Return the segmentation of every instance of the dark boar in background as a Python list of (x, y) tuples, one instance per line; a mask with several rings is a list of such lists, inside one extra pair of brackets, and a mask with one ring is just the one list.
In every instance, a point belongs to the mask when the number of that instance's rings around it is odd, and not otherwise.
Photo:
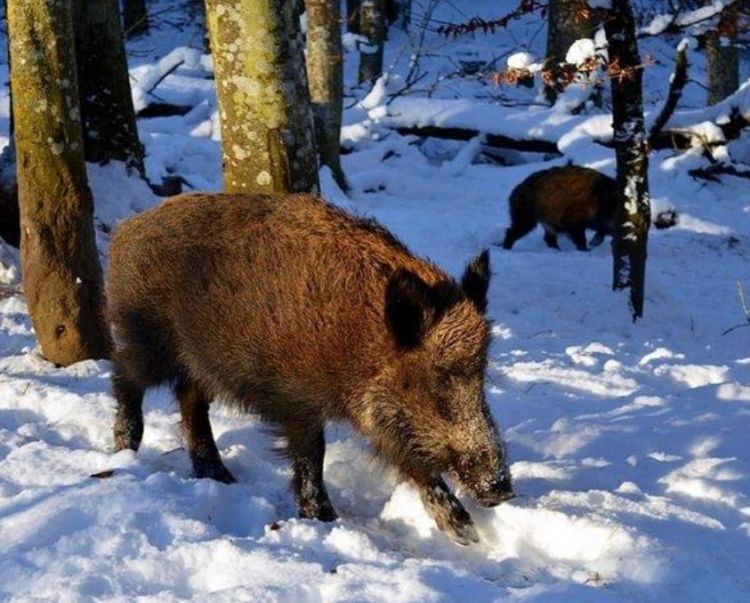
[(196, 475), (231, 483), (234, 479), (221, 460), (209, 424), (209, 402), (215, 397), (276, 424), (284, 435), (294, 472), (293, 485), (300, 516), (328, 521), (337, 518), (323, 483), (324, 422), (347, 421), (370, 439), (378, 456), (396, 465), (419, 489), (424, 504), (441, 529), (461, 545), (478, 539), (470, 516), (443, 480), (443, 472), (452, 476), (483, 505), (492, 506), (513, 496), (506, 451), (486, 403), (483, 386), (490, 335), (484, 313), (490, 274), (487, 251), (469, 264), (460, 284), (432, 264), (416, 257), (387, 231), (373, 222), (354, 218), (310, 195), (199, 195), (181, 195), (120, 225), (111, 244), (107, 290), (108, 316), (115, 344), (113, 388), (118, 403), (114, 431), (116, 449), (138, 449), (143, 433), (142, 401), (145, 388), (170, 381), (179, 401), (187, 445)]
[(511, 249), (514, 243), (534, 229), (538, 222), (545, 230), (544, 241), (550, 247), (558, 249), (557, 233), (566, 233), (580, 251), (587, 251), (586, 229), (594, 229), (595, 235), (591, 242), (594, 246), (600, 244), (606, 235), (612, 235), (614, 227), (613, 219), (619, 197), (615, 180), (592, 169), (572, 165), (543, 170), (532, 174), (513, 190), (509, 199), (510, 219), (511, 224), (506, 233), (503, 244), (504, 249)]

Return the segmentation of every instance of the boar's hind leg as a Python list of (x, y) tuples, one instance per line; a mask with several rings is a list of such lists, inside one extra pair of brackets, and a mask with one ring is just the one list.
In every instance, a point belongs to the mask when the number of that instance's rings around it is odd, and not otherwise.
[(174, 389), (180, 405), (184, 435), (196, 477), (201, 478), (210, 478), (228, 484), (237, 481), (222, 462), (213, 436), (209, 418), (209, 409), (210, 399), (198, 384), (186, 379), (178, 383)]
[(292, 461), (294, 474), (293, 481), (294, 492), (299, 514), (301, 518), (316, 519), (322, 521), (333, 521), (338, 517), (330, 501), (323, 479), (323, 464), (325, 449), (324, 429), (322, 425), (307, 425), (286, 430), (288, 453)]
[(553, 231), (549, 229), (545, 228), (544, 241), (549, 248), (557, 249), (559, 251), (560, 249), (557, 238), (557, 234)]
[(580, 227), (570, 231), (570, 236), (571, 240), (579, 251), (588, 251), (588, 245), (587, 245), (585, 229), (584, 227)]
[(115, 452), (126, 449), (137, 450), (141, 442), (144, 428), (142, 407), (144, 390), (130, 381), (121, 373), (115, 369), (112, 385), (117, 404), (116, 414), (114, 426), (114, 436)]
[(526, 215), (522, 215), (517, 217), (513, 215), (512, 220), (511, 227), (507, 229), (504, 240), (502, 245), (504, 249), (510, 250), (516, 241), (523, 237), (534, 229), (537, 223), (534, 218)]
[(479, 538), (472, 521), (471, 517), (461, 503), (449, 489), (441, 477), (425, 483), (417, 483), (423, 503), (426, 509), (436, 522), (438, 528), (456, 543), (463, 546), (479, 542)]

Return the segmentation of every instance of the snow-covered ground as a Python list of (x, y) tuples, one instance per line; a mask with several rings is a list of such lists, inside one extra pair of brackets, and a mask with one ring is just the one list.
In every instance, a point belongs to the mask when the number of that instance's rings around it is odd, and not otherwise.
[[(487, 398), (508, 442), (519, 498), (493, 509), (480, 509), (461, 493), (478, 525), (482, 544), (466, 548), (455, 547), (429, 520), (413, 487), (372, 459), (366, 443), (344, 426), (330, 426), (325, 479), (341, 518), (332, 525), (297, 519), (289, 487), (290, 467), (271, 452), (273, 443), (258, 420), (216, 407), (211, 410), (218, 446), (239, 483), (231, 486), (194, 479), (180, 438), (177, 411), (167, 389), (147, 396), (145, 441), (138, 454), (110, 452), (113, 411), (108, 362), (87, 362), (59, 370), (40, 358), (13, 267), (1, 272), (0, 305), (0, 600), (100, 601), (104, 600), (319, 601), (570, 601), (737, 602), (750, 600), (750, 348), (747, 329), (724, 330), (744, 320), (736, 282), (750, 289), (750, 193), (745, 181), (729, 177), (716, 184), (688, 177), (687, 170), (706, 160), (664, 151), (651, 156), (651, 185), (655, 206), (679, 209), (679, 226), (651, 233), (645, 318), (632, 324), (624, 295), (610, 291), (611, 259), (608, 244), (580, 254), (564, 239), (562, 252), (550, 251), (535, 231), (509, 252), (493, 246), (489, 314), (494, 322)], [(478, 250), (497, 242), (507, 224), (506, 196), (527, 174), (571, 159), (613, 174), (612, 151), (583, 138), (559, 159), (512, 155), (507, 167), (478, 162), (479, 141), (450, 143), (399, 136), (383, 124), (399, 117), (378, 92), (354, 107), (367, 91), (351, 88), (343, 140), (352, 151), (342, 158), (352, 188), (348, 200), (323, 171), (324, 194), (353, 211), (377, 217), (412, 248), (456, 274)], [(176, 173), (196, 188), (220, 189), (219, 134), (209, 60), (185, 49), (171, 57), (186, 62), (156, 89), (160, 99), (197, 106), (187, 116), (141, 119), (138, 127), (147, 146), (150, 176)], [(539, 57), (545, 34), (526, 20), (493, 36), (464, 37), (451, 42), (428, 34), (435, 55), (423, 64), (433, 74), (464, 59), (490, 60), (522, 50)], [(104, 260), (110, 225), (158, 201), (141, 182), (127, 178), (119, 165), (89, 166)], [(152, 103), (138, 81), (152, 81), (160, 60), (174, 48), (201, 42), (193, 27), (178, 29), (167, 23), (131, 47), (135, 99)], [(527, 102), (536, 93), (499, 87), (467, 74), (447, 78), (434, 89), (436, 97)], [(676, 41), (646, 40), (663, 61), (645, 74), (647, 110), (659, 109)], [(474, 14), (498, 15), (498, 2), (445, 2), (434, 18), (448, 21)], [(592, 112), (552, 124), (555, 140), (596, 114)], [(394, 31), (387, 52), (392, 61), (400, 58), (405, 36)], [(683, 107), (701, 107), (704, 91), (691, 83)], [(515, 107), (518, 123), (532, 123), (534, 107)], [(7, 93), (0, 101), (0, 125), (7, 125)], [(702, 78), (701, 56), (695, 54), (693, 77)], [(348, 56), (347, 81), (352, 83), (356, 60)], [(741, 143), (732, 148), (738, 156), (749, 155)], [(13, 266), (13, 255), (0, 255), (4, 264)]]

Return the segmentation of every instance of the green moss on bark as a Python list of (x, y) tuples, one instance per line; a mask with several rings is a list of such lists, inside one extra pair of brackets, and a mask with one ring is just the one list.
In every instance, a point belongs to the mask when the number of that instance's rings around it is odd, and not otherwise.
[(12, 59), (11, 63), (21, 225), (21, 256), (24, 291), (34, 327), (44, 356), (54, 363), (66, 365), (89, 358), (100, 358), (106, 356), (109, 341), (102, 317), (102, 279), (94, 237), (93, 204), (86, 177), (81, 129), (70, 6), (66, 0), (13, 0), (8, 3), (8, 19)]

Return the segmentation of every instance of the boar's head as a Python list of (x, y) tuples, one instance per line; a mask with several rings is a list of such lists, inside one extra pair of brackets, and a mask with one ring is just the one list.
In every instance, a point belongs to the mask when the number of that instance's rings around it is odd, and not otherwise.
[(484, 251), (467, 267), (460, 284), (450, 279), (431, 285), (409, 270), (399, 267), (386, 285), (385, 318), (396, 352), (381, 384), (380, 402), (375, 413), (378, 432), (377, 445), (400, 465), (403, 471), (418, 481), (430, 481), (445, 473), (451, 475), (484, 506), (493, 506), (514, 496), (506, 451), (485, 399), (484, 385), (490, 336), (488, 324), (484, 316), (490, 275), (488, 251)]

